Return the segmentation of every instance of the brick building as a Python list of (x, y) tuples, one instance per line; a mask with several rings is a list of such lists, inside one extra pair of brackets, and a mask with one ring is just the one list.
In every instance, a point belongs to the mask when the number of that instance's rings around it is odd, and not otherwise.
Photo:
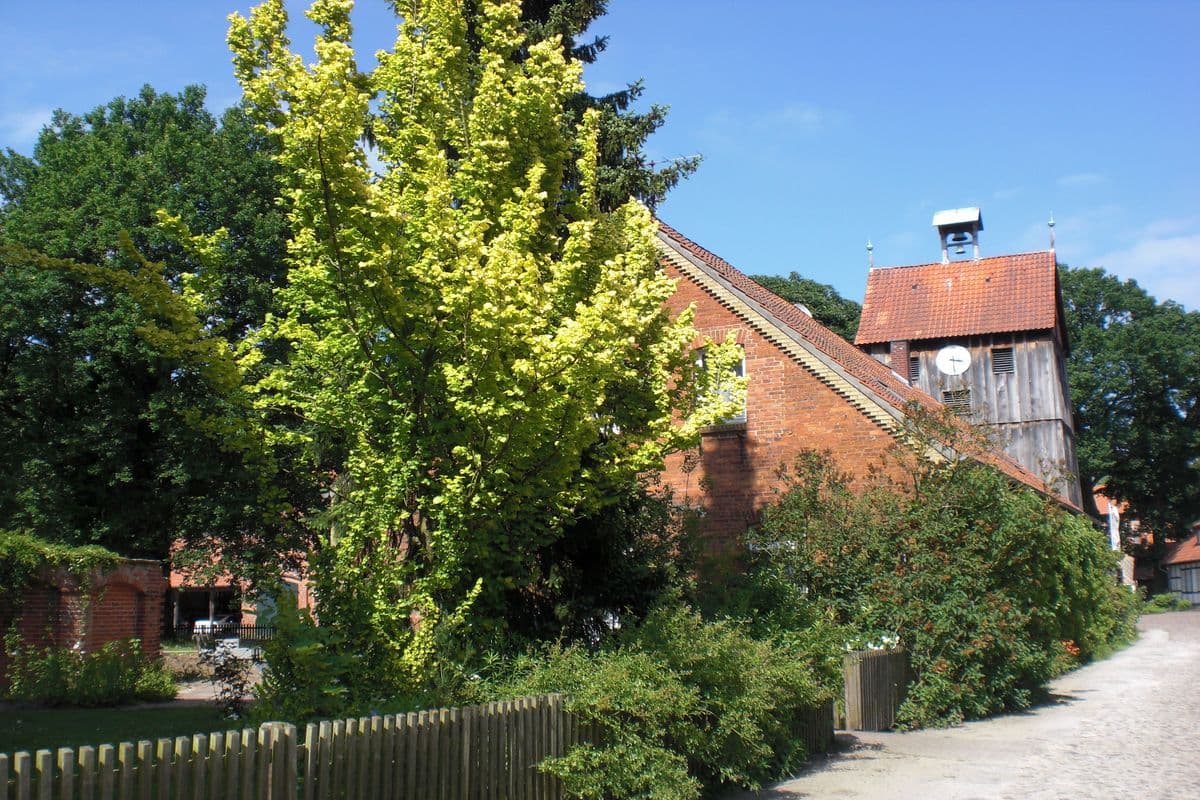
[[(670, 305), (676, 313), (693, 304), (697, 331), (717, 341), (732, 331), (744, 351), (744, 371), (749, 380), (744, 417), (705, 430), (696, 449), (669, 457), (662, 479), (677, 500), (703, 509), (703, 531), (712, 547), (729, 548), (775, 497), (780, 466), (791, 464), (802, 450), (830, 450), (839, 468), (860, 479), (881, 460), (903, 429), (906, 404), (916, 403), (935, 411), (943, 408), (936, 400), (816, 321), (803, 310), (758, 285), (727, 262), (662, 223), (658, 241), (663, 268), (678, 284)], [(1005, 456), (996, 452), (983, 457), (1012, 478), (1045, 493), (1046, 484)]]
[[(50, 572), (28, 589), (16, 615), (15, 626), (25, 642), (41, 646), (70, 647), (78, 646), (85, 651), (94, 651), (109, 642), (134, 638), (139, 639), (144, 653), (153, 658), (160, 655), (163, 600), (168, 585), (159, 561), (126, 559), (110, 570), (95, 572), (86, 582), (62, 569)], [(7, 656), (0, 646), (0, 680), (7, 673)], [(15, 620), (0, 619), (0, 626), (6, 632)]]
[(932, 218), (942, 243), (942, 262), (870, 269), (855, 344), (926, 392), (975, 422), (989, 427), (1006, 454), (1031, 472), (1052, 483), (1076, 505), (1082, 502), (1066, 364), (1069, 346), (1053, 248), (1044, 251), (986, 257), (979, 255), (979, 236), (984, 224), (978, 207), (940, 211)]

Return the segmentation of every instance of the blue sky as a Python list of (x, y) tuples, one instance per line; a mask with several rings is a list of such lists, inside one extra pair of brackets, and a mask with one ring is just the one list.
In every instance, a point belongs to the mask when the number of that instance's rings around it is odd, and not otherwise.
[[(929, 262), (940, 256), (930, 217), (941, 208), (977, 205), (984, 211), (984, 255), (1043, 249), (1049, 244), (1045, 220), (1054, 213), (1060, 261), (1104, 268), (1124, 278), (1134, 278), (1152, 293), (1200, 310), (1200, 48), (1200, 2), (826, 2), (611, 0), (609, 13), (594, 29), (611, 37), (609, 49), (586, 75), (593, 92), (609, 91), (638, 76), (646, 79), (646, 100), (672, 106), (667, 126), (649, 143), (653, 158), (703, 153), (702, 168), (659, 208), (664, 220), (749, 273), (785, 273), (795, 270), (860, 300), (865, 285), (867, 237), (879, 266)], [(206, 83), (214, 111), (238, 98), (224, 42), (225, 15), (251, 5), (241, 0), (142, 3), (0, 0), (6, 45), (0, 53), (0, 145), (29, 153), (37, 131), (56, 107), (79, 113), (149, 82), (158, 90), (177, 91), (189, 83)], [(364, 3), (355, 16), (366, 53), (386, 45), (391, 35), (383, 3)]]

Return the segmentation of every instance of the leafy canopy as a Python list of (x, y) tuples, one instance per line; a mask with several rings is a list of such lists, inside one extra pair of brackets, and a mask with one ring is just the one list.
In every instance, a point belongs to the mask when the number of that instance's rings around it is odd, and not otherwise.
[(1187, 525), (1200, 514), (1200, 314), (1170, 301), (1158, 302), (1133, 281), (1123, 281), (1099, 269), (1076, 269), (1062, 266), (1060, 274), (1071, 351), (1067, 366), (1075, 413), (1078, 456), (1085, 497), (1092, 495), (1087, 489), (1103, 482), (1109, 495), (1130, 502), (1132, 513), (1152, 523), (1160, 532)]
[[(673, 320), (663, 306), (674, 286), (657, 268), (653, 219), (636, 201), (601, 214), (597, 178), (597, 112), (573, 125), (565, 105), (582, 90), (580, 63), (566, 60), (558, 37), (527, 44), (520, 30), (518, 2), (487, 2), (475, 24), (479, 51), (467, 47), (467, 26), (459, 2), (396, 3), (401, 18), (394, 47), (369, 74), (359, 71), (351, 43), (350, 2), (317, 0), (306, 13), (322, 30), (311, 66), (290, 50), (284, 3), (272, 0), (231, 21), (229, 40), (246, 100), (278, 147), (282, 191), (291, 224), (288, 285), (278, 292), (281, 312), (264, 326), (263, 339), (287, 343), (290, 359), (267, 369), (255, 388), (264, 413), (293, 416), (300, 425), (275, 429), (277, 441), (321, 451), (337, 441), (345, 454), (330, 485), (334, 531), (315, 568), (323, 621), (353, 633), (374, 673), (401, 686), (418, 681), (432, 654), (438, 628), (463, 622), (477, 595), (526, 582), (534, 549), (558, 536), (565, 521), (604, 503), (607, 490), (659, 465), (664, 451), (731, 409), (714, 384), (730, 380), (721, 368), (699, 376), (690, 368), (690, 314)], [(260, 371), (259, 347), (244, 347), (243, 369)], [(736, 356), (731, 345), (714, 349), (727, 368)], [(365, 150), (363, 131), (370, 129), (375, 150)], [(577, 186), (563, 179), (577, 169)]]
[(861, 305), (854, 301), (843, 297), (832, 286), (804, 277), (794, 271), (787, 276), (759, 275), (751, 276), (752, 280), (790, 302), (802, 304), (809, 310), (815, 319), (847, 340), (852, 342), (857, 331), (861, 312)]
[[(135, 98), (119, 98), (80, 117), (60, 111), (40, 136), (31, 158), (9, 151), (0, 157), (0, 300), (5, 310), (0, 327), (0, 435), (7, 444), (0, 458), (6, 479), (0, 491), (0, 525), (30, 530), (51, 541), (101, 544), (124, 555), (164, 558), (179, 538), (206, 550), (221, 549), (246, 564), (264, 560), (261, 553), (292, 549), (276, 541), (286, 527), (274, 501), (263, 500), (264, 462), (249, 463), (226, 426), (239, 411), (228, 393), (239, 389), (240, 372), (220, 358), (227, 345), (263, 322), (283, 257), (285, 220), (274, 204), (274, 165), (267, 140), (237, 108), (217, 120), (203, 108), (204, 91), (191, 86), (178, 95), (156, 93), (147, 86)], [(223, 230), (218, 271), (184, 248), (159, 223), (160, 208), (200, 233)], [(189, 273), (205, 286), (209, 301), (202, 310), (172, 295)]]

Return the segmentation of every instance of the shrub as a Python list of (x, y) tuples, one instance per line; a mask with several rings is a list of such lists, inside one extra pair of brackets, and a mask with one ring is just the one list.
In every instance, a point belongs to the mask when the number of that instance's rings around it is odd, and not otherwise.
[(277, 609), (274, 618), (275, 636), (263, 645), (263, 656), (266, 663), (261, 681), (254, 690), (257, 703), (254, 713), (256, 719), (300, 722), (320, 717), (333, 717), (349, 711), (360, 699), (365, 686), (353, 678), (354, 661), (341, 637), (331, 628), (317, 626), (308, 611), (298, 609), (293, 594), (283, 591), (276, 598)]
[(175, 697), (176, 687), (170, 672), (163, 664), (144, 658), (137, 639), (108, 643), (91, 654), (75, 648), (40, 648), (24, 644), (14, 630), (7, 635), (5, 641), (10, 660), (7, 676), (9, 682), (8, 699), (52, 706), (71, 706), (92, 707), (116, 705), (137, 700), (165, 700)]
[(1142, 605), (1141, 609), (1143, 613), (1155, 614), (1170, 611), (1190, 610), (1193, 606), (1188, 600), (1171, 593), (1160, 593), (1149, 598)]
[(1049, 677), (1132, 637), (1135, 612), (1132, 594), (1114, 581), (1116, 561), (1103, 538), (1084, 517), (1069, 514), (1048, 498), (1013, 483), (992, 468), (972, 459), (938, 460), (926, 457), (918, 440), (916, 448), (898, 451), (896, 461), (907, 473), (904, 486), (878, 475), (857, 492), (824, 454), (806, 453), (789, 474), (789, 486), (750, 537), (753, 575), (789, 580), (812, 601), (825, 605), (838, 621), (864, 637), (896, 636), (909, 653), (915, 676), (899, 718), (908, 726), (952, 723), (1028, 705)]
[(227, 718), (238, 718), (244, 715), (246, 708), (246, 698), (250, 688), (250, 661), (237, 655), (232, 648), (222, 643), (201, 649), (199, 661), (202, 667), (207, 669), (216, 694), (217, 704)]
[(655, 610), (639, 628), (623, 632), (610, 647), (593, 654), (580, 647), (560, 647), (518, 659), (510, 676), (493, 690), (500, 697), (560, 690), (570, 696), (570, 707), (583, 721), (599, 726), (599, 740), (573, 748), (566, 756), (545, 762), (544, 768), (563, 779), (568, 795), (584, 798), (695, 798), (703, 788), (730, 783), (756, 789), (761, 781), (796, 767), (805, 757), (799, 726), (806, 712), (829, 703), (833, 691), (820, 685), (811, 659), (794, 640), (752, 638), (744, 623), (728, 620), (707, 623), (687, 607)]

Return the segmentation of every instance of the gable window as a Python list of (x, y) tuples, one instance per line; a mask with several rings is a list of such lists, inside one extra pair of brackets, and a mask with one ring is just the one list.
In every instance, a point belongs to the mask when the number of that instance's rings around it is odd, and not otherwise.
[(1014, 370), (1013, 347), (998, 347), (991, 350), (993, 374), (1014, 374)]
[[(720, 424), (738, 424), (747, 422), (748, 418), (745, 403), (743, 403), (741, 410), (733, 415), (722, 420)], [(734, 365), (731, 371), (734, 378), (741, 378), (745, 376), (745, 357), (743, 352), (741, 359)], [(705, 349), (701, 347), (697, 352), (696, 364), (701, 369), (707, 369)], [(730, 400), (734, 397), (732, 389), (726, 388), (717, 390), (724, 400)]]
[(942, 390), (942, 401), (945, 406), (956, 414), (966, 414), (970, 412), (971, 408), (970, 388), (962, 388), (964, 389)]
[(908, 375), (910, 384), (915, 384), (919, 381), (921, 372), (920, 367), (921, 365), (919, 356), (910, 356), (908, 366)]

